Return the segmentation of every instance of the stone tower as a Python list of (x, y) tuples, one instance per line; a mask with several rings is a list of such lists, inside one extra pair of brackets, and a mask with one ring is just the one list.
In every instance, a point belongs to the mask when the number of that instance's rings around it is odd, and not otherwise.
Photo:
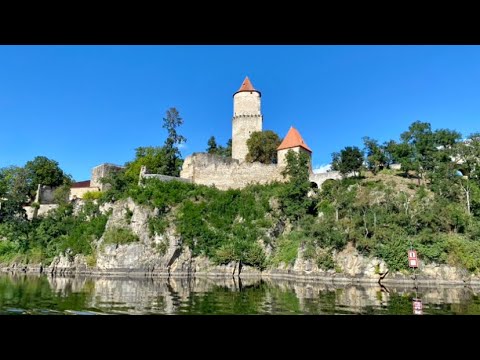
[(234, 111), (232, 123), (232, 158), (244, 162), (248, 152), (248, 148), (246, 143), (252, 132), (258, 131), (262, 131), (263, 117), (261, 113), (261, 93), (255, 90), (247, 75), (239, 90), (233, 95), (234, 105)]
[(279, 167), (285, 167), (287, 164), (286, 159), (286, 155), (289, 150), (291, 150), (298, 153), (303, 152), (307, 153), (310, 158), (309, 167), (309, 171), (312, 172), (311, 161), (311, 157), (312, 151), (305, 142), (300, 134), (297, 129), (291, 126), (287, 134), (277, 149), (277, 162)]

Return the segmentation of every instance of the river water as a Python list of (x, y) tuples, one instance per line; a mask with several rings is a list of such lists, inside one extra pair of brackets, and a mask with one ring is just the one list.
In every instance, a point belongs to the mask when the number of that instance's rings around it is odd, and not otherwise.
[(106, 314), (316, 314), (414, 314), (414, 299), (420, 299), (416, 312), (423, 315), (436, 314), (480, 314), (480, 289), (467, 286), (431, 287), (388, 286), (382, 289), (379, 285), (343, 285), (327, 283), (286, 280), (235, 279), (185, 278), (133, 278), (57, 277), (16, 274), (1, 274), (0, 279), (0, 314), (64, 314), (83, 315)]

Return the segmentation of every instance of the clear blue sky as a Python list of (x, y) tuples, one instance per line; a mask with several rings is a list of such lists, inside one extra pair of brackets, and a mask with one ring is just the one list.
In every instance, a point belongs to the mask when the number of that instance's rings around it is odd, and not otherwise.
[(182, 151), (183, 156), (205, 150), (209, 136), (214, 135), (220, 144), (225, 144), (231, 136), (232, 96), (247, 74), (255, 87), (262, 92), (262, 108), (265, 129), (274, 130), (283, 138), (291, 125), (297, 128), (313, 151), (313, 167), (330, 163), (332, 153), (350, 145), (362, 146), (361, 138), (367, 135), (382, 141), (396, 139), (415, 120), (430, 122), (434, 129), (445, 128), (455, 129), (465, 135), (480, 129), (480, 46), (216, 46), (0, 46), (0, 167), (24, 164), (39, 154), (60, 162), (60, 167), (79, 181), (89, 179), (92, 167), (104, 162), (123, 164), (133, 158), (136, 147), (162, 145), (166, 135), (161, 123), (168, 107), (177, 107), (185, 123), (178, 131), (188, 139)]

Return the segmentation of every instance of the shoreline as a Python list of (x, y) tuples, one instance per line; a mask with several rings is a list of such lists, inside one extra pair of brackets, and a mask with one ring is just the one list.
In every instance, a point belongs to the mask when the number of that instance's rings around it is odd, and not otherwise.
[(25, 266), (16, 266), (14, 267), (0, 267), (0, 274), (10, 274), (43, 275), (54, 277), (80, 277), (103, 278), (126, 279), (138, 280), (139, 279), (167, 279), (196, 278), (227, 279), (231, 278), (238, 279), (280, 280), (295, 281), (299, 283), (305, 283), (312, 282), (336, 285), (372, 285), (383, 286), (387, 285), (394, 286), (411, 286), (422, 285), (422, 287), (449, 286), (480, 287), (480, 279), (471, 279), (453, 280), (430, 278), (421, 275), (417, 276), (416, 280), (409, 276), (394, 274), (389, 278), (388, 276), (379, 283), (379, 279), (359, 276), (351, 276), (341, 275), (284, 273), (276, 271), (272, 272), (268, 271), (262, 272), (246, 272), (239, 275), (223, 272), (163, 272), (147, 271), (143, 269), (101, 270), (90, 270), (60, 269), (40, 268), (40, 266), (31, 267)]

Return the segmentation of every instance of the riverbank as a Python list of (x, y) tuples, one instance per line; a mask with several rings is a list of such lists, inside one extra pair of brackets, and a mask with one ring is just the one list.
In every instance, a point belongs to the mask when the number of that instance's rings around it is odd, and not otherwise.
[(406, 275), (397, 273), (387, 276), (380, 281), (380, 277), (351, 276), (326, 272), (310, 274), (290, 271), (273, 270), (261, 271), (248, 267), (239, 274), (231, 271), (234, 266), (224, 266), (209, 272), (200, 271), (190, 272), (149, 271), (148, 269), (112, 269), (104, 270), (84, 268), (80, 269), (74, 268), (57, 268), (45, 267), (40, 264), (32, 265), (14, 264), (10, 265), (0, 265), (0, 273), (9, 274), (22, 274), (37, 275), (44, 274), (54, 277), (80, 277), (84, 276), (96, 278), (139, 279), (147, 278), (152, 279), (162, 279), (171, 278), (175, 279), (188, 278), (225, 279), (239, 278), (243, 279), (280, 280), (292, 281), (298, 283), (314, 283), (356, 285), (373, 285), (396, 286), (402, 285), (410, 287), (418, 285), (430, 287), (441, 286), (480, 286), (480, 278), (472, 276), (459, 279), (446, 279), (429, 277), (422, 274), (414, 276), (413, 274)]

